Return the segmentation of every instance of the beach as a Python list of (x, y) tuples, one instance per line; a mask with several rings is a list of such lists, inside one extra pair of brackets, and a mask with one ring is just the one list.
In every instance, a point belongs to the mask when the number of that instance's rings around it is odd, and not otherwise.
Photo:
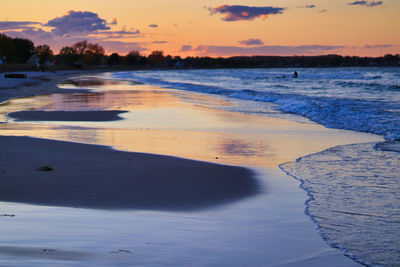
[[(216, 96), (118, 80), (104, 81), (104, 75), (86, 74), (65, 73), (48, 77), (40, 82), (29, 86), (17, 84), (0, 89), (0, 115), (5, 120), (0, 125), (0, 165), (1, 179), (0, 232), (2, 239), (0, 246), (0, 265), (61, 266), (159, 265), (207, 266), (360, 266), (342, 252), (329, 246), (320, 236), (315, 225), (304, 213), (307, 194), (299, 188), (299, 182), (280, 170), (279, 165), (335, 146), (383, 141), (379, 135), (327, 128), (302, 118), (286, 118), (231, 111), (232, 103)], [(72, 78), (75, 82), (61, 83)]]

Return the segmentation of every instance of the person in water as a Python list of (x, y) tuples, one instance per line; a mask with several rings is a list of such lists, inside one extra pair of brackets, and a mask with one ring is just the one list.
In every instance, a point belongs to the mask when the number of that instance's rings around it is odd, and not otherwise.
[(298, 78), (298, 74), (296, 70), (293, 74), (293, 78)]

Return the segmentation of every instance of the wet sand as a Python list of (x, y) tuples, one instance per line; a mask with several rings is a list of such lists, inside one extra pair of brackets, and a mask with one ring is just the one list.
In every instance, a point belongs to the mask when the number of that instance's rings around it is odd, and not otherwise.
[(203, 208), (240, 199), (254, 195), (257, 191), (257, 184), (252, 172), (244, 168), (221, 165), (165, 156), (116, 151), (106, 147), (30, 138), (26, 137), (1, 137), (0, 142), (2, 149), (0, 156), (0, 201), (87, 208), (181, 210)]
[[(26, 109), (56, 111), (60, 109), (79, 111), (90, 110), (130, 110), (121, 116), (127, 120), (108, 122), (80, 122), (4, 123), (0, 128), (3, 135), (31, 136), (84, 143), (108, 145), (121, 150), (162, 154), (213, 162), (209, 163), (166, 156), (116, 151), (106, 147), (54, 141), (24, 137), (0, 137), (0, 176), (7, 179), (1, 186), (0, 196), (7, 196), (6, 202), (0, 203), (1, 213), (15, 216), (0, 217), (1, 253), (5, 265), (12, 263), (34, 266), (79, 265), (112, 266), (143, 265), (166, 266), (359, 266), (340, 252), (328, 246), (317, 233), (310, 220), (303, 212), (307, 196), (298, 186), (298, 182), (278, 170), (278, 164), (340, 144), (380, 140), (375, 136), (327, 129), (319, 125), (268, 118), (215, 110), (209, 106), (225, 104), (208, 96), (144, 87), (131, 88), (108, 85), (115, 93), (100, 92), (91, 94), (42, 96), (35, 99), (20, 99), (9, 101), (4, 109), (17, 112)], [(36, 203), (41, 206), (19, 204), (10, 202)], [(58, 206), (92, 208), (88, 209), (72, 209)], [(247, 167), (224, 166), (217, 163)]]

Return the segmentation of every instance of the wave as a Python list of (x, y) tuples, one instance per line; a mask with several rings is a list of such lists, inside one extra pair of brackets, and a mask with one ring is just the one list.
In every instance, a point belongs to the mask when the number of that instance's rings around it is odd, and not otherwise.
[[(400, 244), (397, 239), (400, 234), (400, 213), (398, 207), (400, 201), (398, 175), (400, 171), (400, 154), (393, 151), (378, 149), (382, 145), (368, 143), (334, 147), (318, 153), (299, 158), (296, 162), (280, 164), (280, 169), (301, 182), (301, 186), (307, 193), (309, 198), (306, 202), (306, 214), (309, 215), (318, 228), (320, 234), (328, 244), (345, 252), (347, 256), (360, 263), (369, 266), (396, 266), (400, 261)], [(383, 142), (382, 147), (393, 147), (393, 142)]]
[(311, 69), (301, 71), (302, 79), (283, 78), (277, 79), (280, 74), (291, 75), (289, 70), (218, 70), (176, 71), (163, 71), (121, 72), (112, 74), (116, 78), (128, 78), (165, 88), (177, 89), (224, 96), (230, 99), (237, 99), (261, 102), (268, 102), (276, 104), (279, 111), (303, 116), (329, 128), (335, 128), (383, 135), (387, 141), (400, 140), (400, 115), (392, 110), (399, 110), (400, 94), (395, 95), (398, 87), (397, 80), (391, 72), (384, 72), (379, 75), (372, 71), (358, 70), (329, 70)]

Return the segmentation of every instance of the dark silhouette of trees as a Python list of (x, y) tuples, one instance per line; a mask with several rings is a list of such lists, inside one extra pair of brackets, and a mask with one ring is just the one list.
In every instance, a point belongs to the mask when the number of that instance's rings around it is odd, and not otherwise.
[(148, 56), (148, 60), (151, 65), (151, 66), (156, 67), (161, 67), (163, 65), (165, 57), (164, 56), (163, 51), (161, 51), (155, 50), (157, 51), (152, 51), (152, 53)]
[(84, 53), (84, 62), (85, 64), (94, 65), (98, 65), (102, 64), (102, 60), (105, 53), (105, 51), (103, 47), (96, 43), (94, 44), (89, 43), (88, 45), (87, 43), (87, 48), (85, 52)]
[(14, 38), (13, 41), (15, 47), (17, 52), (15, 56), (15, 61), (19, 63), (24, 63), (30, 59), (34, 53), (35, 51), (35, 47), (33, 42), (27, 39), (19, 38)]
[(47, 61), (52, 61), (54, 57), (53, 51), (52, 51), (48, 45), (40, 45), (35, 48), (35, 53), (38, 55), (39, 59), (39, 63), (41, 64), (43, 64)]
[(132, 50), (127, 54), (125, 58), (126, 58), (126, 64), (130, 66), (137, 65), (139, 65), (140, 59), (141, 57), (139, 52), (134, 50)]
[(114, 53), (110, 55), (107, 59), (107, 65), (109, 66), (120, 65), (121, 63), (121, 57), (116, 53)]
[(3, 34), (0, 34), (0, 55), (2, 58), (5, 57), (5, 60), (10, 63), (26, 63), (34, 53), (35, 49), (33, 42), (27, 39), (19, 38), (11, 38)]
[(306, 67), (357, 67), (380, 66), (400, 66), (400, 54), (394, 55), (388, 54), (382, 57), (362, 57), (333, 55), (311, 56), (239, 56), (227, 58), (197, 57), (190, 57), (182, 58), (178, 56), (164, 55), (163, 51), (156, 50), (150, 53), (147, 57), (142, 55), (137, 51), (132, 50), (125, 56), (120, 56), (116, 53), (106, 56), (104, 48), (100, 45), (81, 41), (76, 43), (71, 46), (65, 46), (60, 50), (59, 54), (55, 56), (48, 45), (42, 45), (35, 47), (31, 40), (20, 38), (12, 38), (0, 33), (0, 58), (7, 63), (26, 63), (29, 58), (35, 53), (38, 55), (42, 63), (55, 57), (58, 65), (74, 66), (81, 68), (84, 64), (95, 66), (102, 65), (106, 63), (111, 66), (116, 65), (128, 66), (135, 69), (139, 68), (143, 69), (156, 68), (172, 69), (183, 68), (282, 68), (289, 67), (293, 68)]
[(58, 56), (57, 57), (57, 64), (66, 65), (71, 65), (75, 64), (78, 60), (78, 56), (75, 49), (71, 47), (66, 46), (62, 48), (61, 49)]
[(61, 49), (59, 54), (57, 57), (57, 61), (62, 64), (71, 65), (80, 65), (84, 64), (93, 65), (98, 65), (102, 64), (103, 59), (105, 51), (103, 47), (96, 43), (95, 44), (89, 43), (86, 41), (81, 41), (74, 44), (70, 47), (66, 46)]
[(88, 43), (85, 39), (84, 41), (81, 41), (76, 43), (72, 45), (72, 49), (74, 49), (75, 53), (80, 56), (83, 57), (86, 52), (88, 48)]
[(0, 34), (0, 55), (1, 59), (3, 59), (7, 61), (12, 61), (14, 56), (16, 53), (16, 49), (13, 43), (12, 38), (10, 38), (7, 36), (3, 34)]

